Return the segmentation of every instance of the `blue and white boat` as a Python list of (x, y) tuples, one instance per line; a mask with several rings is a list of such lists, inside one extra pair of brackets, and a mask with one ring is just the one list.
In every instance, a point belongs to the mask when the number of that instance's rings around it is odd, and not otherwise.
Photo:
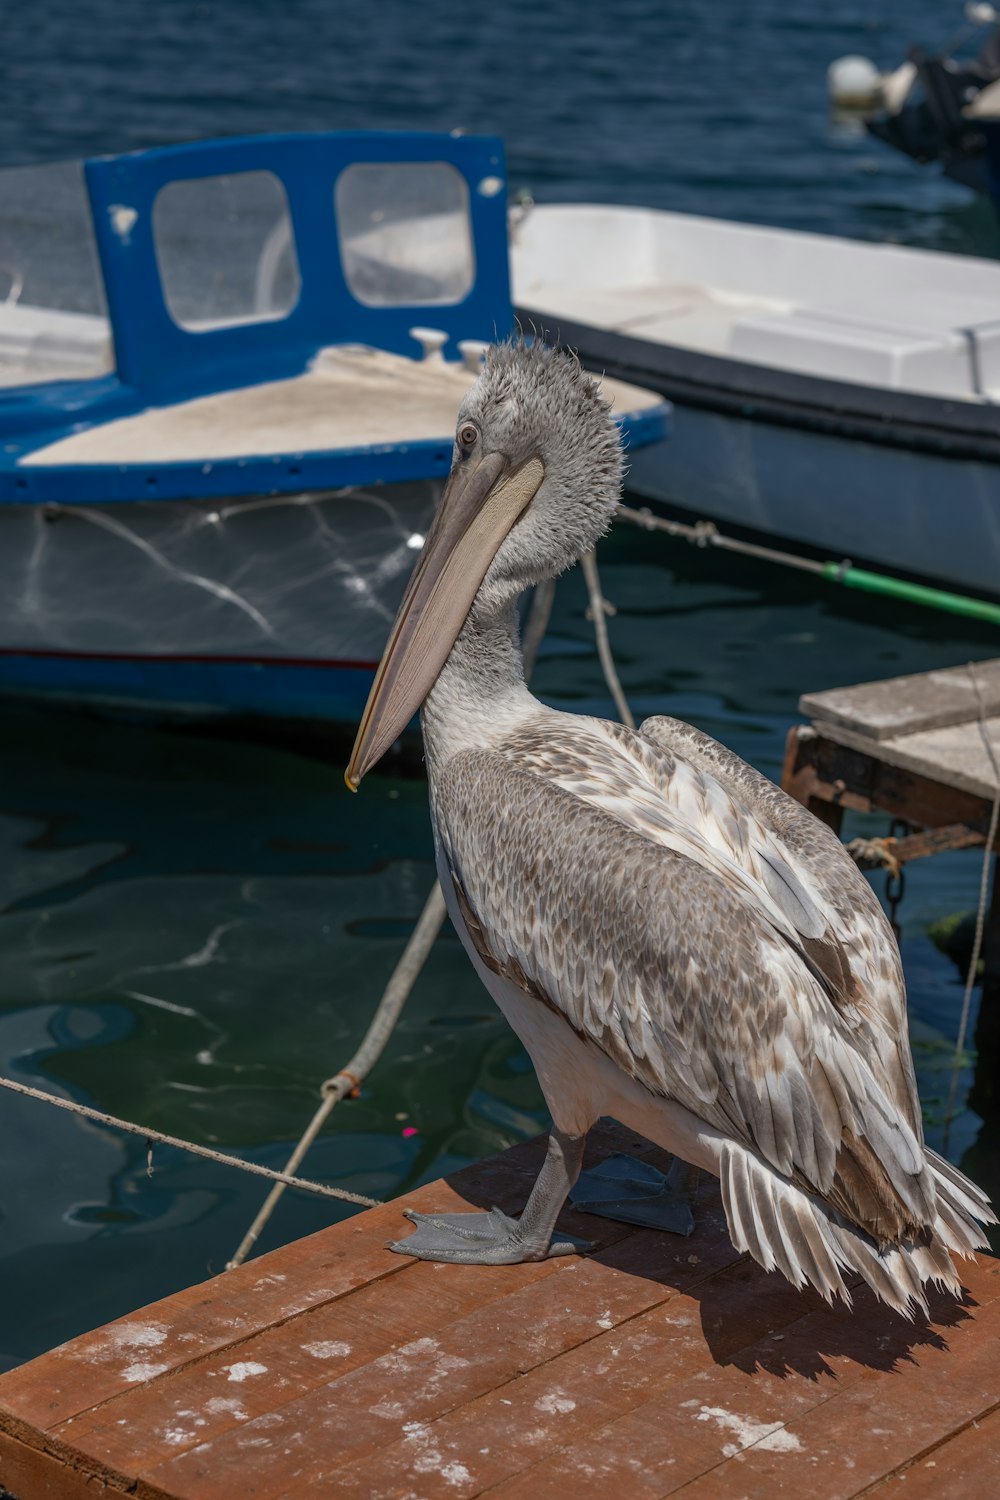
[[(511, 331), (504, 154), (496, 139), (409, 133), (332, 133), (230, 139), (0, 174), (0, 446), (0, 693), (169, 715), (235, 715), (328, 721), (356, 717), (451, 459), (455, 414), (488, 341)], [(656, 394), (607, 382), (631, 448), (663, 437), (669, 408)]]

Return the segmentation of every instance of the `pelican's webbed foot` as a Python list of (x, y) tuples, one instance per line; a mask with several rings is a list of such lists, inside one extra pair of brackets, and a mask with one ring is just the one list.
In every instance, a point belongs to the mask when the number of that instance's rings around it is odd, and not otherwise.
[(495, 1208), (487, 1213), (423, 1214), (407, 1210), (404, 1215), (418, 1227), (406, 1240), (388, 1242), (391, 1250), (426, 1260), (489, 1265), (513, 1264), (586, 1251), (593, 1248), (592, 1243), (570, 1237), (558, 1237), (522, 1229), (522, 1222)]
[(391, 1250), (426, 1260), (489, 1265), (511, 1264), (592, 1250), (592, 1243), (567, 1236), (554, 1237), (555, 1221), (581, 1168), (585, 1137), (568, 1136), (554, 1128), (550, 1133), (546, 1158), (519, 1220), (495, 1208), (488, 1212), (424, 1214), (406, 1210), (406, 1215), (418, 1228), (405, 1240), (388, 1242)]
[(687, 1236), (693, 1232), (695, 1223), (689, 1200), (691, 1174), (696, 1170), (677, 1157), (666, 1175), (647, 1163), (622, 1154), (615, 1154), (579, 1178), (572, 1192), (572, 1205), (584, 1212), (628, 1223)]

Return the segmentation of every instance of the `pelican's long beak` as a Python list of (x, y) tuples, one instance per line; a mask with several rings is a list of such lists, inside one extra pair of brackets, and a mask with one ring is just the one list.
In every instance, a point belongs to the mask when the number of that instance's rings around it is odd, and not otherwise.
[(352, 791), (398, 737), (429, 694), (457, 638), (497, 550), (540, 487), (545, 471), (539, 458), (531, 458), (511, 472), (503, 455), (493, 453), (455, 463), (429, 534), (402, 601), (368, 699), (344, 779)]

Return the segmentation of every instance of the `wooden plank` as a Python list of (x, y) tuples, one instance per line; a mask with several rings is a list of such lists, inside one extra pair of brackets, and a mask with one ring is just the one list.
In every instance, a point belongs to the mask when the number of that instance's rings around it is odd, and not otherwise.
[(14, 1500), (63, 1500), (112, 1500), (131, 1493), (131, 1489), (95, 1476), (90, 1469), (82, 1470), (66, 1462), (65, 1458), (25, 1444), (0, 1431), (0, 1497), (9, 1496)]
[(236, 1475), (245, 1470), (248, 1451), (254, 1451), (251, 1495), (270, 1498), (296, 1492), (323, 1494), (323, 1486), (347, 1466), (359, 1464), (367, 1455), (457, 1406), (463, 1405), (593, 1336), (596, 1307), (618, 1323), (668, 1298), (671, 1289), (641, 1277), (629, 1277), (605, 1261), (606, 1252), (586, 1259), (561, 1258), (550, 1276), (518, 1288), (497, 1303), (476, 1309), (455, 1323), (439, 1326), (433, 1336), (412, 1341), (309, 1394), (140, 1475), (152, 1485), (193, 1500), (229, 1500)]
[[(996, 1406), (1000, 1264), (985, 1257), (962, 1265), (969, 1305), (935, 1297), (929, 1325), (911, 1325), (884, 1309), (861, 1287), (854, 1311), (827, 1306), (736, 1253), (727, 1235), (717, 1184), (706, 1176), (698, 1187), (697, 1232), (688, 1240), (570, 1213), (564, 1227), (603, 1244), (595, 1255), (500, 1268), (430, 1265), (389, 1255), (398, 1272), (385, 1273), (383, 1240), (401, 1230), (399, 1203), (368, 1212), (202, 1286), (198, 1319), (182, 1295), (109, 1327), (174, 1330), (170, 1307), (180, 1304), (177, 1339), (124, 1345), (125, 1354), (151, 1363), (163, 1349), (170, 1366), (144, 1380), (108, 1380), (121, 1364), (98, 1357), (88, 1393), (86, 1352), (100, 1354), (104, 1329), (0, 1380), (0, 1485), (8, 1452), (20, 1463), (18, 1500), (77, 1500), (128, 1493), (141, 1500), (367, 1500), (373, 1496), (468, 1500), (487, 1491), (498, 1500), (606, 1496), (618, 1486), (638, 1500), (657, 1500), (682, 1488), (690, 1500), (734, 1500), (781, 1493), (833, 1500), (913, 1465)], [(405, 1199), (430, 1205), (521, 1203), (542, 1155), (538, 1142)], [(625, 1147), (662, 1162), (662, 1154), (621, 1129), (594, 1132), (594, 1156)], [(340, 1248), (359, 1268), (354, 1284), (329, 1297)], [(65, 1356), (73, 1394), (67, 1412), (60, 1371)], [(239, 1333), (216, 1337), (235, 1307)], [(30, 1425), (22, 1413), (33, 1406), (49, 1426)], [(55, 1406), (41, 1401), (40, 1369)], [(9, 1411), (20, 1389), (21, 1413)]]
[[(16, 1424), (45, 1431), (87, 1409), (216, 1351), (234, 1350), (263, 1324), (276, 1323), (345, 1295), (362, 1283), (400, 1273), (403, 1263), (376, 1239), (359, 1237), (354, 1218), (332, 1231), (323, 1231), (276, 1251), (264, 1261), (248, 1263), (216, 1281), (198, 1285), (70, 1342), (0, 1377), (0, 1403), (8, 1430), (16, 1430)], [(383, 1240), (398, 1223), (398, 1210), (376, 1209)], [(436, 1196), (425, 1194), (429, 1204)]]
[[(203, 1447), (244, 1424), (298, 1400), (320, 1399), (331, 1385), (367, 1365), (381, 1368), (395, 1349), (414, 1347), (453, 1324), (565, 1269), (558, 1260), (513, 1267), (454, 1267), (442, 1276), (441, 1266), (401, 1260), (402, 1273), (262, 1331), (233, 1350), (223, 1351), (145, 1386), (136, 1387), (52, 1429), (52, 1434), (123, 1472), (145, 1473), (195, 1447)], [(630, 1233), (628, 1227), (607, 1222), (606, 1244)], [(572, 1233), (586, 1233), (593, 1221), (567, 1220), (564, 1227)]]
[[(233, 1351), (259, 1331), (346, 1296), (359, 1287), (401, 1273), (410, 1263), (387, 1249), (384, 1242), (406, 1230), (399, 1201), (352, 1218), (282, 1248), (71, 1341), (0, 1378), (0, 1410), (7, 1430), (50, 1430), (94, 1406), (216, 1352)], [(541, 1146), (534, 1141), (507, 1154), (502, 1163), (486, 1162), (456, 1174), (449, 1184), (439, 1180), (405, 1196), (405, 1205), (423, 1209), (459, 1209), (480, 1201), (519, 1208), (541, 1163)], [(593, 1160), (615, 1148), (631, 1134), (609, 1134), (595, 1143)], [(596, 1238), (612, 1241), (628, 1230), (604, 1220)]]
[[(367, 1458), (362, 1467), (338, 1476), (338, 1500), (361, 1499), (373, 1491), (393, 1494), (417, 1491), (423, 1500), (465, 1500), (589, 1438), (591, 1434), (679, 1381), (700, 1375), (706, 1365), (706, 1341), (715, 1359), (725, 1358), (750, 1331), (777, 1331), (809, 1312), (818, 1300), (766, 1276), (743, 1259), (713, 1270), (700, 1281), (626, 1324), (595, 1333), (593, 1339), (424, 1426), (418, 1435), (408, 1434)], [(427, 1461), (430, 1454), (439, 1455), (432, 1468)], [(713, 1309), (706, 1324), (704, 1308)]]
[(978, 723), (944, 727), (878, 742), (877, 746), (860, 735), (835, 724), (823, 724), (817, 731), (826, 739), (874, 757), (879, 764), (897, 768), (992, 803), (998, 784), (983, 734), (987, 735), (1000, 762), (1000, 718), (990, 718), (981, 727)]
[(986, 834), (993, 800), (877, 759), (873, 746), (848, 745), (832, 739), (809, 726), (794, 726), (790, 732), (782, 788), (808, 808), (825, 800), (841, 807), (864, 812), (879, 810), (929, 828), (961, 824)]
[[(800, 713), (826, 726), (835, 725), (876, 742), (946, 726), (969, 724), (979, 719), (981, 703), (967, 665), (903, 676), (805, 695), (799, 700)], [(986, 717), (1000, 716), (1000, 659), (975, 663), (973, 668)]]
[[(986, 1409), (997, 1360), (995, 1333), (1000, 1324), (1000, 1280), (992, 1270), (973, 1270), (977, 1298), (990, 1300), (977, 1320), (941, 1299), (937, 1320), (926, 1330), (878, 1307), (866, 1289), (857, 1296), (855, 1313), (822, 1308), (721, 1365), (706, 1361), (702, 1370), (555, 1456), (528, 1469), (491, 1491), (491, 1500), (559, 1500), (562, 1496), (596, 1500), (620, 1489), (639, 1500), (659, 1500), (682, 1489), (686, 1500), (770, 1500), (775, 1493), (834, 1500), (859, 1489), (844, 1489), (841, 1479), (868, 1420), (862, 1413), (883, 1404), (898, 1436), (915, 1451), (924, 1446), (916, 1423), (921, 1408), (910, 1409), (912, 1385), (919, 1370), (923, 1387), (937, 1393), (940, 1420), (962, 1426), (972, 1408)], [(811, 1462), (821, 1445), (832, 1455), (843, 1453), (841, 1465)], [(849, 1407), (837, 1407), (857, 1387), (859, 1394)], [(761, 1465), (761, 1484), (756, 1483), (754, 1463)], [(870, 1444), (878, 1452), (877, 1433)]]
[[(890, 1491), (895, 1495), (905, 1494), (906, 1500), (975, 1500), (1000, 1495), (1000, 1408), (995, 1408), (988, 1415), (971, 1423), (959, 1433), (865, 1491), (865, 1495), (883, 1497)], [(900, 1487), (900, 1480), (905, 1480), (905, 1490)]]
[[(342, 1342), (342, 1328), (354, 1329), (371, 1313), (363, 1295), (356, 1315), (343, 1304), (351, 1295), (368, 1294), (403, 1274), (433, 1276), (442, 1269), (407, 1260), (385, 1249), (386, 1238), (408, 1232), (399, 1201), (358, 1216), (77, 1339), (0, 1378), (0, 1428), (37, 1446), (43, 1438), (70, 1463), (92, 1464), (93, 1471), (116, 1482), (133, 1483), (143, 1458), (141, 1418), (156, 1410), (171, 1454), (195, 1409), (170, 1383), (204, 1371), (223, 1374), (222, 1385), (204, 1393), (213, 1429), (233, 1424), (245, 1409), (251, 1380), (232, 1382), (232, 1367), (258, 1363), (248, 1353), (262, 1335), (281, 1345), (281, 1330), (304, 1316), (319, 1318), (302, 1345)], [(406, 1205), (441, 1210), (496, 1204), (512, 1210), (521, 1207), (544, 1155), (542, 1141), (533, 1141), (454, 1175), (451, 1186), (440, 1180), (404, 1197)], [(495, 1280), (498, 1296), (551, 1274), (559, 1262), (505, 1268), (449, 1267), (449, 1290), (427, 1299), (391, 1291), (379, 1306), (378, 1323), (389, 1343), (409, 1336), (423, 1306), (425, 1319), (435, 1324), (457, 1300), (478, 1307), (489, 1303), (489, 1283)], [(663, 1161), (663, 1154), (619, 1127), (594, 1134), (586, 1159), (592, 1164), (612, 1150), (635, 1149)], [(567, 1213), (562, 1221), (566, 1229), (608, 1246), (634, 1232), (628, 1226)], [(102, 1418), (85, 1414), (105, 1410), (114, 1403), (116, 1444), (100, 1442)], [(305, 1349), (305, 1363), (323, 1377), (323, 1360)], [(332, 1318), (339, 1337), (323, 1337)], [(403, 1302), (402, 1323), (392, 1317)]]
[[(738, 1483), (741, 1500), (770, 1500), (788, 1481), (789, 1456), (805, 1454), (816, 1476), (809, 1500), (848, 1500), (916, 1456), (946, 1440), (952, 1432), (990, 1411), (1000, 1399), (997, 1365), (1000, 1352), (1000, 1305), (995, 1303), (976, 1321), (950, 1329), (948, 1349), (932, 1348), (906, 1372), (906, 1396), (902, 1400), (897, 1371), (873, 1373), (784, 1424), (779, 1442), (759, 1441), (740, 1455)], [(708, 1500), (726, 1486), (727, 1477), (720, 1471), (685, 1491), (685, 1500)]]

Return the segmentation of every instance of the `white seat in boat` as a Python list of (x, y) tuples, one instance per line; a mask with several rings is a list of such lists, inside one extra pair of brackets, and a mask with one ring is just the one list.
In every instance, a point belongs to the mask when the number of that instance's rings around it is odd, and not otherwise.
[(59, 309), (7, 302), (0, 304), (0, 385), (19, 384), (23, 381), (89, 377), (109, 372), (113, 365), (111, 335), (107, 319), (91, 314), (69, 312)]
[(830, 308), (799, 308), (784, 316), (752, 315), (734, 320), (728, 352), (736, 358), (807, 374), (875, 386), (971, 398), (1000, 378), (1000, 323), (972, 325), (969, 329), (924, 328), (865, 319)]

